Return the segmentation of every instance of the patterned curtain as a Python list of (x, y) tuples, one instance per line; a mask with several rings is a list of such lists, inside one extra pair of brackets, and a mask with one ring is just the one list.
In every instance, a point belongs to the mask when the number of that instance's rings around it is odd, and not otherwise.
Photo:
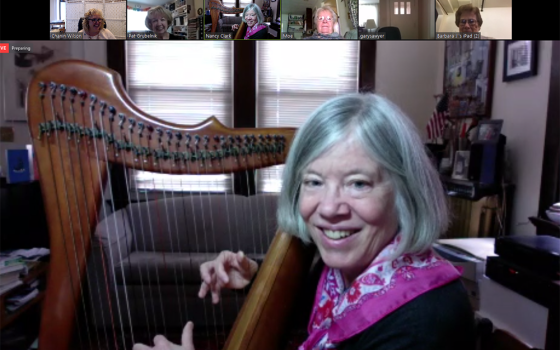
[(347, 0), (351, 18), (351, 20), (355, 29), (358, 29), (359, 22), (358, 21), (358, 0)]

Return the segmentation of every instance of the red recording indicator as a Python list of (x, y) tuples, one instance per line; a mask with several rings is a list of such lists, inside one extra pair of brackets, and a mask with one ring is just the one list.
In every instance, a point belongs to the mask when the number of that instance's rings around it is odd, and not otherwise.
[(511, 274), (517, 274), (519, 273), (515, 270), (510, 268), (509, 271)]
[(9, 53), (9, 44), (5, 43), (1, 43), (3, 44), (0, 44), (0, 53)]

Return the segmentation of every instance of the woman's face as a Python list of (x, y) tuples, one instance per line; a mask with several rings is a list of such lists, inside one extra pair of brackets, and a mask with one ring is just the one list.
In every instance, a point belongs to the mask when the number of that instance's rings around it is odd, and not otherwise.
[(88, 20), (90, 34), (98, 33), (100, 31), (102, 23), (102, 17), (96, 14), (94, 14), (90, 16), (89, 15)]
[(165, 34), (167, 31), (168, 25), (167, 20), (163, 14), (157, 13), (155, 13), (150, 16), (150, 21), (152, 29), (153, 32), (157, 34)]
[(331, 12), (327, 10), (323, 10), (318, 13), (317, 18), (317, 27), (318, 33), (323, 34), (332, 34), (334, 30), (334, 22), (335, 20)]
[(460, 18), (459, 25), (459, 31), (468, 33), (469, 32), (479, 32), (480, 29), (478, 23), (476, 14), (473, 12), (465, 12), (467, 13), (462, 13)]
[(251, 27), (255, 25), (258, 21), (257, 15), (255, 11), (254, 10), (250, 10), (246, 12), (245, 17), (245, 18), (247, 25)]
[(394, 194), (392, 186), (377, 162), (371, 159), (357, 142), (351, 139), (337, 145), (315, 160), (304, 170), (299, 200), (300, 206), (300, 213), (326, 265), (341, 270), (347, 284), (354, 280), (358, 275), (366, 269), (381, 250), (393, 238), (398, 228), (398, 222), (394, 207)]

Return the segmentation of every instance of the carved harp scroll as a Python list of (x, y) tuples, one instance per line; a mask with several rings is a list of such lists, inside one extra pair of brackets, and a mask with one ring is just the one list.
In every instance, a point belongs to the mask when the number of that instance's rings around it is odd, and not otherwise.
[[(83, 61), (68, 60), (55, 63), (36, 73), (28, 88), (26, 101), (29, 129), (38, 166), (50, 237), (51, 260), (43, 308), (39, 344), (41, 350), (72, 350), (72, 340), (76, 318), (80, 311), (87, 281), (85, 271), (92, 244), (93, 233), (99, 220), (100, 206), (112, 196), (109, 175), (110, 164), (117, 164), (129, 168), (168, 174), (219, 174), (283, 164), (296, 129), (288, 128), (235, 129), (227, 128), (212, 117), (197, 125), (189, 126), (174, 124), (160, 120), (141, 111), (129, 98), (122, 84), (120, 75), (112, 70)], [(312, 256), (299, 240), (279, 232), (275, 236), (258, 275), (228, 338), (225, 350), (256, 350), (276, 348), (284, 334), (292, 304), (296, 300), (300, 282), (305, 278)]]

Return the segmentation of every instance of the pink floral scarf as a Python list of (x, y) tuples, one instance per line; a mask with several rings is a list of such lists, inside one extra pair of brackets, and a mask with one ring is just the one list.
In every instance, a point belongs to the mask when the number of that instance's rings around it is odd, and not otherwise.
[(251, 28), (247, 27), (247, 29), (244, 39), (249, 39), (249, 37), (259, 31), (264, 28), (266, 28), (266, 25), (260, 24), (258, 25), (256, 25)]
[(432, 250), (422, 254), (412, 255), (406, 254), (392, 261), (386, 258), (395, 250), (400, 240), (399, 234), (379, 254), (365, 272), (360, 275), (345, 292), (341, 271), (325, 266), (318, 285), (313, 309), (308, 329), (309, 337), (299, 348), (299, 350), (315, 350), (336, 349), (337, 344), (362, 332), (398, 308), (422, 294), (446, 284), (460, 277), (462, 272), (455, 268), (452, 264), (436, 255)]

